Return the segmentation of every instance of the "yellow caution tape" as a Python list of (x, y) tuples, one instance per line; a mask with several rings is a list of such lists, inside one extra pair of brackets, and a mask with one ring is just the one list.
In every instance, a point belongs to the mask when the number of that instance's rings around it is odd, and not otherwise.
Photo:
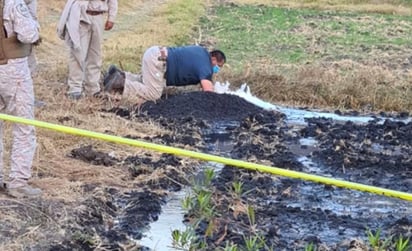
[(282, 176), (310, 181), (350, 189), (362, 191), (390, 197), (394, 197), (412, 202), (412, 194), (404, 192), (393, 190), (346, 181), (329, 178), (321, 176), (274, 167), (257, 164), (244, 161), (227, 158), (214, 155), (196, 152), (173, 147), (167, 146), (114, 136), (76, 128), (70, 127), (34, 120), (27, 119), (0, 113), (0, 119), (17, 123), (20, 123), (53, 130), (69, 134), (82, 136), (133, 146), (140, 147), (166, 153), (194, 158), (202, 160), (216, 162), (228, 165)]

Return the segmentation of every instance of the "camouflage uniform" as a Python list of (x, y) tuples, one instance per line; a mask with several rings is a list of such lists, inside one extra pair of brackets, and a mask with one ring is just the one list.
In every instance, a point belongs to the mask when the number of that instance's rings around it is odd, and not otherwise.
[(107, 21), (114, 23), (117, 12), (118, 4), (117, 0), (91, 0), (87, 1), (78, 1), (78, 4), (83, 5), (86, 10), (85, 12), (81, 14), (79, 20), (68, 20), (68, 22), (79, 22), (80, 48), (74, 48), (73, 45), (70, 49), (68, 87), (69, 85), (68, 95), (75, 95), (83, 92), (87, 95), (92, 95), (98, 93), (100, 90), (100, 83), (99, 85), (102, 63), (102, 53), (101, 49), (103, 40), (103, 31), (105, 27), (105, 15), (107, 15)]
[[(0, 65), (0, 112), (6, 112), (13, 115), (29, 119), (33, 119), (34, 115), (34, 97), (33, 84), (28, 64), (28, 57), (9, 59), (6, 64)], [(32, 161), (35, 151), (36, 144), (35, 127), (15, 123), (12, 129), (13, 139), (11, 153), (10, 170), (10, 179), (9, 188), (15, 188), (27, 186), (27, 181), (31, 176)], [(4, 28), (9, 36), (17, 34), (17, 39), (23, 43), (34, 43), (39, 39), (39, 35), (37, 23), (30, 14), (30, 12), (23, 0), (4, 0), (3, 18), (4, 22)], [(0, 180), (3, 180), (3, 122), (0, 120)]]
[[(38, 28), (39, 29), (40, 29), (40, 25), (38, 21), (37, 12), (37, 0), (25, 0), (25, 1), (34, 20), (36, 20), (36, 21)], [(34, 49), (33, 47), (32, 53), (29, 55), (28, 60), (30, 71), (33, 77), (36, 74), (37, 70), (37, 60)]]

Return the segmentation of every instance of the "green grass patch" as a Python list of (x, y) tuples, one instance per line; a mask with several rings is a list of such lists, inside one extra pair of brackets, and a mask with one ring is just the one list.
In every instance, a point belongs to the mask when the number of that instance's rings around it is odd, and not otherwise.
[[(347, 12), (323, 11), (308, 9), (291, 9), (250, 5), (222, 5), (216, 7), (212, 16), (201, 20), (203, 28), (207, 30), (208, 35), (218, 42), (217, 46), (228, 54), (231, 65), (235, 64), (237, 69), (241, 69), (244, 64), (262, 58), (281, 64), (303, 64), (316, 61), (339, 59), (346, 56), (353, 57), (360, 61), (380, 59), (383, 54), (396, 54), (400, 57), (411, 50), (410, 41), (410, 35), (412, 31), (412, 17), (377, 14), (363, 14)], [(394, 51), (387, 49), (390, 44)]]
[(181, 0), (172, 5), (168, 7), (164, 14), (167, 18), (170, 27), (174, 29), (174, 33), (169, 40), (170, 45), (185, 45), (189, 39), (190, 31), (196, 29), (197, 20), (200, 18), (198, 17), (203, 15), (205, 11), (205, 5), (201, 1), (195, 0)]
[[(204, 42), (213, 42), (213, 46), (225, 51), (229, 62), (219, 77), (221, 81), (229, 80), (234, 88), (246, 82), (250, 85), (254, 94), (267, 101), (292, 105), (346, 109), (366, 109), (392, 111), (412, 110), (412, 104), (404, 93), (410, 93), (410, 88), (412, 61), (412, 47), (410, 36), (412, 32), (412, 19), (411, 15), (389, 14), (385, 12), (361, 11), (356, 9), (357, 4), (373, 4), (369, 1), (346, 1), (347, 6), (346, 10), (312, 8), (280, 7), (272, 5), (240, 4), (215, 4), (207, 16), (201, 18), (200, 23)], [(379, 1), (376, 6), (382, 9), (385, 4), (394, 4), (393, 1)], [(317, 4), (323, 1), (311, 1)]]

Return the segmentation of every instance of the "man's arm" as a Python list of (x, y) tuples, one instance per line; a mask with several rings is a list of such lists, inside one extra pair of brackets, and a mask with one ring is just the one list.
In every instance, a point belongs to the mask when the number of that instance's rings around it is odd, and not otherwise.
[(208, 79), (204, 79), (202, 80), (201, 81), (201, 86), (204, 92), (205, 91), (209, 91), (214, 92), (214, 87), (213, 83), (209, 80)]
[(110, 30), (113, 28), (115, 19), (117, 14), (118, 8), (118, 1), (116, 0), (109, 0), (108, 3), (108, 18), (105, 24), (105, 30)]
[(37, 21), (38, 20), (37, 13), (37, 0), (25, 0), (25, 2), (27, 5), (33, 18)]
[(31, 44), (39, 40), (39, 32), (37, 24), (37, 21), (34, 20), (26, 4), (22, 0), (21, 2), (17, 1), (13, 7), (12, 11), (12, 15), (14, 15), (13, 26), (14, 31), (17, 35), (18, 40), (23, 43)]

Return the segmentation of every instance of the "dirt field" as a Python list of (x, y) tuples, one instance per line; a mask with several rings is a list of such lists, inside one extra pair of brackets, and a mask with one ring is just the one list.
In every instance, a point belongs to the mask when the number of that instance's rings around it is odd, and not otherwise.
[[(197, 92), (183, 93), (170, 89), (170, 95), (156, 104), (146, 103), (140, 112), (124, 106), (112, 100), (93, 98), (73, 102), (65, 97), (67, 49), (55, 34), (55, 25), (64, 4), (63, 0), (53, 2), (39, 1), (39, 11), (45, 43), (37, 48), (39, 66), (35, 81), (36, 98), (46, 104), (37, 108), (36, 118), (43, 121), (134, 139), (208, 153), (221, 154), (237, 159), (332, 177), (411, 193), (411, 123), (386, 120), (385, 116), (361, 125), (349, 122), (344, 123), (322, 118), (309, 119), (305, 125), (291, 124), (283, 113), (265, 111), (236, 96)], [(139, 242), (150, 223), (157, 220), (170, 194), (192, 184), (193, 177), (203, 173), (205, 162), (122, 145), (63, 134), (39, 128), (37, 132), (38, 146), (34, 163), (32, 183), (45, 191), (41, 199), (16, 200), (0, 193), (0, 250), (149, 250), (140, 246)], [(241, 250), (246, 250), (247, 240), (257, 237), (255, 250), (304, 250), (312, 243), (320, 250), (369, 250), (366, 230), (382, 230), (382, 241), (390, 236), (412, 238), (412, 215), (410, 202), (308, 182), (224, 166), (206, 189), (212, 194), (209, 206), (214, 212), (206, 218), (199, 217), (196, 210), (189, 210), (184, 220), (188, 223), (201, 218), (195, 229), (198, 238), (191, 250), (201, 250), (195, 245), (206, 244), (205, 250), (233, 250), (227, 246), (237, 246)], [(105, 67), (111, 63), (122, 64), (125, 69), (137, 70), (143, 49), (153, 44), (166, 44), (186, 38), (173, 32), (191, 30), (191, 26), (180, 29), (172, 29), (171, 10), (166, 7), (183, 1), (151, 1), (133, 0), (121, 4), (121, 15), (114, 31), (105, 34)], [(406, 119), (410, 114), (393, 113), (390, 118)], [(242, 192), (233, 192), (233, 184), (241, 182)], [(220, 142), (227, 142), (229, 148), (219, 149)], [(10, 136), (5, 139), (6, 150), (10, 148)], [(308, 139), (315, 142), (308, 145), (301, 143)], [(216, 130), (224, 135), (216, 140)], [(4, 134), (10, 135), (10, 123)], [(393, 242), (388, 250), (395, 250)]]

